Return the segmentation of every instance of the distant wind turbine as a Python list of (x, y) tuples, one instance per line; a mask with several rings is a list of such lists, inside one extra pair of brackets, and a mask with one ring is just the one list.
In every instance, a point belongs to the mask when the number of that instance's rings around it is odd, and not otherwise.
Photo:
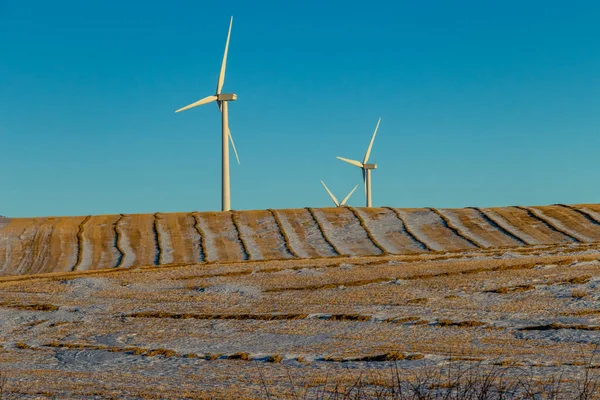
[(352, 191), (340, 202), (339, 203), (337, 199), (331, 192), (323, 181), (321, 181), (322, 184), (328, 193), (334, 203), (337, 207), (343, 207), (354, 192), (357, 189), (358, 185), (356, 185)]
[(371, 178), (371, 170), (377, 169), (377, 164), (367, 164), (375, 138), (377, 132), (382, 118), (379, 118), (374, 132), (368, 148), (362, 163), (361, 162), (340, 157), (336, 157), (339, 159), (362, 169), (362, 173), (366, 196), (366, 207), (372, 207), (372, 201)]
[(228, 102), (237, 100), (237, 94), (226, 94), (220, 93), (224, 84), (227, 58), (231, 32), (233, 17), (231, 17), (223, 58), (215, 95), (208, 96), (175, 111), (177, 113), (198, 106), (210, 103), (216, 101), (222, 115), (222, 211), (230, 211), (230, 184), (229, 161), (229, 154), (228, 137), (231, 142), (238, 164), (240, 163), (237, 151), (229, 129), (228, 114)]

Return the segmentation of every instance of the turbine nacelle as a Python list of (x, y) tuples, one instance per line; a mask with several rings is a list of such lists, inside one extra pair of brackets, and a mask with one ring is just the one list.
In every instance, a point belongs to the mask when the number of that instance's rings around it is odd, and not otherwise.
[(216, 97), (217, 97), (216, 101), (233, 101), (237, 100), (237, 94), (217, 94)]
[(377, 169), (377, 164), (363, 164), (363, 167), (362, 168), (366, 170), (370, 170)]

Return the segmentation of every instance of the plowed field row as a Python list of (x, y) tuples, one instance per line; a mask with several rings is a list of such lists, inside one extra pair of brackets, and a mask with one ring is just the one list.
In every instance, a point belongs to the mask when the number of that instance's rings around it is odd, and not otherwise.
[(538, 207), (522, 207), (446, 209), (340, 208), (220, 212), (168, 213), (76, 217), (4, 218), (0, 219), (0, 275), (15, 275), (159, 265), (207, 262), (232, 262), (250, 260), (274, 260), (347, 256), (375, 256), (385, 254), (404, 255), (429, 252), (472, 251), (483, 248), (502, 248), (524, 246), (587, 243), (600, 241), (600, 205), (557, 205)]

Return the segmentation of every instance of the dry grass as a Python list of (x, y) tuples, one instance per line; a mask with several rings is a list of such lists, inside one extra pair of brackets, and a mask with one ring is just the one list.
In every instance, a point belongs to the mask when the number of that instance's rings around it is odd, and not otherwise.
[(445, 327), (457, 327), (461, 328), (470, 327), (468, 328), (475, 327), (479, 327), (487, 325), (486, 323), (479, 321), (470, 321), (472, 320), (465, 321), (461, 321), (457, 322), (451, 320), (443, 319), (438, 321), (438, 326)]
[(585, 290), (579, 289), (573, 289), (571, 293), (571, 297), (573, 298), (580, 299), (586, 298), (589, 294), (589, 292)]
[(35, 311), (57, 311), (60, 307), (50, 304), (22, 304), (7, 302), (3, 302), (5, 303), (0, 303), (0, 307), (7, 308), (11, 308), (20, 310)]
[(502, 287), (492, 290), (487, 291), (490, 293), (505, 294), (511, 293), (528, 291), (535, 290), (535, 286), (530, 284), (524, 284), (526, 285), (521, 285), (510, 287)]
[(572, 324), (553, 323), (545, 325), (532, 326), (520, 328), (520, 330), (525, 331), (538, 331), (555, 330), (568, 329), (573, 330), (596, 331), (600, 331), (600, 326), (596, 325)]

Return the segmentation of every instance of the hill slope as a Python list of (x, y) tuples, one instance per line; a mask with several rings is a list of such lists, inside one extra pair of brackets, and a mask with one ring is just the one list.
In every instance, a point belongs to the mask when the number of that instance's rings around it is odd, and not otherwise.
[(14, 275), (132, 267), (139, 266), (256, 260), (274, 260), (347, 256), (372, 256), (384, 254), (409, 254), (537, 245), (600, 242), (600, 205), (554, 205), (539, 207), (521, 207), (448, 209), (342, 208), (145, 214), (141, 215), (110, 215), (79, 217), (0, 218), (0, 275)]

